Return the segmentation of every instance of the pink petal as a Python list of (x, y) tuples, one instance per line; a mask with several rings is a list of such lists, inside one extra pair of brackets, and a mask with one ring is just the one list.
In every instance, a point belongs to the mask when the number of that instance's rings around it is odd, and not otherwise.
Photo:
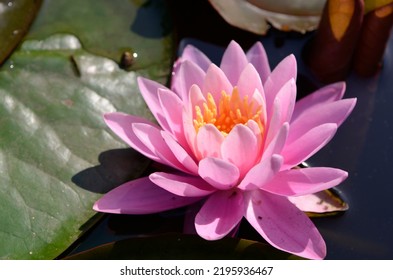
[(325, 104), (333, 102), (342, 99), (345, 91), (346, 86), (345, 82), (339, 82), (337, 83), (331, 84), (321, 88), (309, 95), (301, 99), (296, 103), (293, 115), (291, 120), (293, 121), (299, 117), (299, 115), (304, 114), (308, 115), (307, 110), (316, 106)]
[(254, 94), (255, 90), (258, 90), (261, 95), (264, 95), (264, 91), (260, 77), (258, 73), (252, 64), (249, 63), (244, 69), (241, 73), (240, 76), (237, 86), (241, 98), (243, 98), (246, 94), (250, 97)]
[(283, 87), (280, 89), (275, 98), (275, 103), (277, 100), (280, 104), (281, 110), (282, 110), (280, 115), (281, 117), (281, 124), (285, 122), (287, 122), (291, 119), (295, 104), (296, 100), (296, 90), (297, 90), (295, 81), (294, 79), (290, 79), (287, 83), (285, 83)]
[(326, 255), (326, 246), (324, 241), (317, 229), (308, 217), (302, 212), (285, 197), (279, 196), (256, 190), (252, 194), (247, 207), (246, 218), (255, 229), (260, 233), (263, 238), (273, 246), (281, 250), (298, 255), (305, 258), (314, 259), (323, 259)]
[(232, 93), (233, 87), (224, 73), (221, 69), (216, 66), (217, 65), (212, 64), (209, 68), (206, 74), (204, 83), (203, 88), (203, 92), (206, 96), (209, 92), (213, 96), (216, 103), (217, 104), (219, 104), (219, 100), (221, 97), (221, 92), (224, 91), (228, 94)]
[(207, 124), (199, 129), (197, 136), (197, 145), (198, 155), (200, 159), (208, 157), (212, 157), (221, 158), (221, 145), (225, 138), (222, 134), (213, 124)]
[(203, 71), (207, 71), (208, 68), (212, 62), (210, 60), (205, 54), (195, 47), (191, 45), (187, 45), (184, 49), (182, 54), (181, 57), (183, 61), (188, 60), (193, 62), (200, 67)]
[(206, 103), (206, 100), (199, 86), (194, 84), (195, 85), (191, 86), (189, 93), (189, 100), (187, 109), (189, 114), (193, 116), (195, 119), (195, 107), (197, 106), (201, 108), (203, 108), (203, 104)]
[(261, 114), (262, 119), (266, 122), (267, 118), (266, 105), (265, 95), (264, 92), (260, 92), (260, 91), (256, 89), (253, 94), (251, 100), (257, 104), (255, 105), (261, 106), (262, 110), (262, 116)]
[(216, 188), (222, 190), (226, 190), (232, 187), (237, 184), (239, 177), (239, 172), (238, 168), (234, 165), (224, 160), (216, 158), (203, 158), (199, 163), (199, 175), (207, 182)]
[(284, 123), (289, 121), (292, 115), (296, 100), (296, 86), (295, 82), (292, 78), (280, 89), (275, 98), (273, 105), (270, 118), (269, 120), (266, 141), (268, 145), (272, 139), (279, 131)]
[(237, 190), (230, 190), (228, 191), (219, 191), (210, 196), (196, 216), (195, 221), (196, 230), (199, 235), (205, 239), (210, 240), (216, 240), (221, 238), (230, 233), (242, 219), (244, 212), (244, 201), (242, 192)]
[(326, 123), (334, 123), (339, 127), (352, 111), (356, 103), (356, 99), (345, 99), (317, 106), (312, 107), (307, 110), (307, 114), (302, 114), (298, 116), (298, 118), (291, 123), (291, 129), (288, 138), (289, 143), (295, 141), (305, 133), (313, 128)]
[(249, 62), (252, 63), (258, 72), (263, 83), (264, 83), (271, 72), (267, 55), (265, 50), (263, 46), (259, 41), (252, 46), (246, 54), (246, 56)]
[(139, 88), (144, 99), (150, 110), (161, 127), (165, 130), (170, 131), (170, 128), (164, 115), (162, 111), (162, 108), (158, 98), (158, 89), (170, 90), (160, 84), (154, 81), (146, 79), (142, 77), (137, 78)]
[(199, 158), (197, 149), (196, 136), (196, 131), (194, 126), (193, 119), (192, 115), (186, 110), (184, 110), (183, 113), (183, 125), (184, 133), (188, 146), (191, 150), (195, 158)]
[(283, 125), (282, 119), (283, 119), (281, 114), (283, 113), (282, 105), (279, 99), (276, 99), (274, 103), (273, 104), (270, 117), (268, 119), (265, 141), (265, 145), (268, 145), (273, 139), (280, 130)]
[(234, 41), (231, 41), (224, 53), (221, 62), (220, 67), (228, 78), (228, 79), (233, 86), (237, 84), (241, 73), (248, 63), (248, 60), (243, 50), (239, 44)]
[(147, 214), (156, 213), (185, 206), (197, 201), (201, 198), (189, 197), (180, 197), (166, 191), (152, 183), (148, 177), (144, 177), (126, 183), (114, 189), (106, 194), (94, 204), (93, 208), (95, 211), (118, 214)]
[(258, 159), (260, 158), (263, 151), (262, 150), (264, 138), (264, 131), (261, 131), (261, 129), (257, 123), (253, 120), (249, 120), (246, 124), (246, 125), (252, 132), (255, 136), (257, 141), (256, 146), (257, 146), (259, 151), (255, 154), (255, 158)]
[(223, 159), (232, 163), (237, 166), (240, 172), (240, 177), (243, 177), (255, 163), (259, 154), (261, 147), (258, 147), (258, 143), (256, 135), (247, 126), (239, 124), (235, 126), (226, 137), (224, 141), (221, 146), (221, 153)]
[(266, 98), (268, 116), (271, 114), (272, 106), (277, 94), (280, 90), (288, 81), (292, 79), (296, 80), (297, 72), (297, 68), (296, 59), (294, 55), (289, 55), (280, 62), (275, 68), (267, 79), (264, 85)]
[(147, 148), (143, 142), (141, 142), (132, 129), (132, 125), (135, 123), (140, 123), (152, 126), (154, 126), (158, 129), (155, 124), (143, 118), (122, 113), (114, 112), (116, 113), (108, 113), (104, 115), (104, 119), (109, 128), (126, 143), (136, 150), (144, 155), (149, 158), (155, 161), (161, 160), (157, 156), (151, 149)]
[(164, 131), (161, 131), (161, 134), (165, 142), (176, 158), (181, 164), (183, 166), (187, 169), (189, 173), (194, 174), (198, 174), (198, 167), (195, 161), (194, 160), (184, 148), (177, 142), (173, 138), (170, 134)]
[(281, 154), (282, 149), (284, 148), (289, 130), (289, 125), (288, 123), (284, 123), (278, 132), (267, 146), (263, 152), (262, 156), (262, 160), (269, 158), (274, 154)]
[(190, 197), (202, 197), (211, 194), (217, 190), (214, 188), (205, 181), (199, 177), (186, 175), (187, 174), (181, 175), (173, 174), (161, 172), (156, 172), (148, 176), (153, 183), (169, 192), (179, 196)]
[(166, 120), (170, 129), (169, 133), (170, 131), (177, 141), (179, 141), (182, 145), (186, 146), (186, 140), (184, 135), (182, 113), (183, 115), (183, 103), (177, 95), (170, 90), (166, 90), (160, 89), (158, 92), (158, 98), (162, 109), (162, 113)]
[(290, 168), (299, 164), (307, 159), (313, 155), (328, 143), (333, 137), (337, 130), (337, 125), (328, 123), (329, 124), (324, 124), (314, 128), (309, 131), (295, 141), (289, 144), (287, 143), (281, 153), (284, 157), (284, 165), (286, 168)]
[(324, 167), (316, 167), (312, 168), (308, 168), (285, 170), (278, 173), (268, 184), (264, 185), (261, 189), (274, 194), (286, 196), (297, 196), (309, 194), (317, 192), (336, 186), (346, 179), (348, 175), (345, 171), (339, 169)]
[(270, 158), (268, 158), (256, 165), (247, 173), (245, 177), (239, 185), (238, 188), (244, 190), (252, 190), (263, 187), (266, 184), (273, 179), (276, 174), (280, 170), (283, 160), (283, 158), (279, 155), (274, 155)]
[(192, 85), (196, 84), (197, 85), (202, 86), (204, 80), (205, 72), (198, 66), (194, 63), (187, 60), (179, 64), (177, 72), (172, 76), (171, 89), (180, 96), (183, 102), (187, 102), (188, 100), (189, 91)]
[(153, 153), (160, 159), (156, 161), (175, 168), (184, 172), (189, 172), (176, 158), (164, 140), (161, 134), (161, 130), (157, 128), (150, 125), (140, 123), (136, 123), (132, 125), (133, 131), (140, 141)]

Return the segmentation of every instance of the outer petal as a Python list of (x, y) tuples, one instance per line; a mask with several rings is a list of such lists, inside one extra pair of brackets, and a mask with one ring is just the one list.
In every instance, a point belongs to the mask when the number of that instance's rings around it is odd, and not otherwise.
[(308, 115), (307, 110), (319, 105), (321, 105), (333, 102), (342, 99), (346, 86), (345, 82), (340, 82), (331, 84), (321, 88), (309, 95), (301, 99), (296, 103), (292, 119), (293, 122), (299, 115), (304, 114)]
[(182, 146), (177, 142), (176, 142), (170, 134), (164, 131), (161, 131), (161, 134), (165, 142), (176, 158), (181, 164), (183, 166), (191, 173), (193, 174), (197, 174), (198, 172), (198, 167), (195, 161), (194, 160)]
[(240, 221), (242, 219), (244, 212), (244, 201), (242, 192), (237, 190), (232, 190), (228, 191), (220, 191), (210, 196), (196, 216), (195, 220), (195, 224), (197, 232), (200, 236), (208, 240), (216, 240), (221, 238), (228, 234)]
[(247, 126), (239, 124), (235, 126), (227, 136), (222, 144), (221, 149), (222, 158), (232, 163), (237, 166), (240, 172), (240, 176), (243, 177), (255, 163), (259, 154), (261, 147), (258, 147), (258, 143), (256, 135)]
[(181, 56), (182, 60), (188, 60), (193, 62), (200, 67), (203, 71), (207, 71), (208, 68), (212, 62), (210, 60), (205, 54), (195, 47), (191, 45), (187, 45), (184, 49), (182, 54)]
[(197, 143), (198, 155), (200, 159), (208, 157), (212, 157), (221, 158), (221, 145), (225, 138), (219, 130), (215, 126), (211, 124), (207, 124), (200, 128), (197, 135)]
[(309, 131), (295, 141), (289, 144), (287, 143), (281, 153), (284, 157), (284, 165), (286, 168), (290, 168), (299, 164), (307, 159), (318, 151), (329, 142), (337, 131), (337, 124), (325, 124), (314, 128)]
[(306, 258), (315, 259), (323, 259), (326, 255), (326, 246), (324, 241), (317, 229), (308, 217), (302, 212), (285, 197), (279, 196), (256, 190), (252, 194), (249, 200), (246, 212), (246, 218), (255, 229), (261, 234), (263, 238), (273, 246), (281, 250), (289, 252)]
[(214, 188), (205, 181), (199, 177), (186, 175), (187, 174), (173, 174), (161, 172), (155, 172), (149, 176), (150, 180), (155, 184), (171, 193), (179, 196), (190, 197), (202, 197), (211, 194), (217, 190)]
[(126, 183), (114, 189), (106, 194), (94, 204), (93, 209), (100, 212), (120, 214), (150, 214), (177, 208), (193, 203), (199, 200), (201, 198), (189, 197), (180, 197), (166, 191), (152, 183), (148, 177), (144, 177)]
[(234, 165), (228, 162), (221, 159), (215, 158), (203, 158), (199, 163), (199, 175), (207, 182), (216, 188), (222, 190), (230, 189), (232, 187), (238, 182), (239, 176), (239, 172), (238, 168)]
[(189, 101), (188, 100), (188, 96), (190, 88), (194, 84), (201, 86), (203, 83), (205, 73), (199, 66), (194, 63), (187, 60), (179, 64), (177, 72), (172, 76), (171, 88), (174, 92), (178, 94), (181, 99), (185, 102)]
[(164, 130), (170, 131), (170, 128), (164, 115), (162, 111), (162, 108), (158, 98), (158, 89), (170, 90), (160, 84), (154, 81), (146, 79), (142, 77), (137, 78), (139, 88), (144, 99), (150, 110), (154, 116), (157, 121)]
[(279, 155), (274, 155), (270, 158), (268, 158), (256, 165), (247, 173), (245, 177), (239, 185), (238, 188), (244, 190), (253, 190), (259, 188), (263, 188), (264, 185), (274, 178), (275, 174), (280, 170), (283, 160), (283, 158)]
[(242, 98), (247, 94), (250, 98), (254, 93), (256, 89), (257, 89), (261, 95), (264, 95), (264, 90), (263, 88), (261, 79), (258, 72), (256, 70), (253, 65), (249, 63), (244, 69), (241, 73), (237, 85), (241, 99)]
[(224, 53), (221, 62), (220, 67), (226, 75), (233, 86), (237, 84), (241, 73), (245, 67), (248, 63), (248, 60), (243, 50), (239, 44), (234, 41), (231, 41)]
[(324, 104), (319, 106), (315, 106), (307, 110), (307, 114), (302, 114), (295, 120), (291, 124), (291, 129), (288, 138), (289, 143), (295, 141), (305, 133), (313, 128), (326, 123), (335, 123), (339, 127), (352, 111), (356, 103), (356, 99), (346, 99)]
[(203, 92), (204, 94), (211, 93), (217, 105), (219, 100), (221, 96), (221, 92), (224, 91), (228, 94), (232, 93), (233, 87), (224, 73), (221, 69), (216, 66), (216, 65), (212, 64), (209, 68), (206, 74), (203, 87)]
[(290, 80), (292, 79), (296, 80), (297, 72), (297, 66), (296, 59), (294, 55), (290, 55), (283, 59), (275, 68), (267, 79), (264, 85), (266, 97), (267, 108), (268, 116), (269, 116), (272, 109), (273, 103), (279, 90)]
[(189, 146), (195, 158), (198, 158), (197, 146), (196, 141), (196, 131), (194, 126), (193, 119), (192, 115), (185, 109), (183, 111), (183, 124), (184, 134), (188, 144), (188, 148)]
[(264, 185), (261, 189), (274, 194), (286, 196), (297, 196), (309, 194), (324, 190), (336, 186), (346, 179), (348, 175), (345, 171), (339, 169), (324, 167), (310, 167), (312, 168), (292, 169), (279, 172), (268, 184)]
[(167, 144), (164, 140), (161, 134), (161, 130), (155, 127), (145, 124), (140, 123), (136, 123), (132, 125), (133, 131), (140, 141), (142, 143), (153, 153), (160, 159), (156, 161), (175, 168), (184, 172), (189, 172), (189, 170), (182, 165), (177, 159)]
[(252, 63), (258, 72), (263, 83), (265, 83), (266, 79), (271, 74), (271, 70), (269, 64), (268, 58), (265, 50), (263, 46), (259, 41), (252, 46), (246, 54), (246, 56), (249, 62)]
[(108, 113), (104, 115), (104, 119), (109, 128), (121, 138), (125, 142), (133, 148), (147, 157), (155, 161), (160, 161), (159, 157), (150, 149), (146, 147), (146, 145), (137, 137), (132, 129), (132, 123), (140, 123), (152, 126), (157, 128), (156, 125), (149, 121), (140, 117), (129, 115), (123, 113), (119, 113)]

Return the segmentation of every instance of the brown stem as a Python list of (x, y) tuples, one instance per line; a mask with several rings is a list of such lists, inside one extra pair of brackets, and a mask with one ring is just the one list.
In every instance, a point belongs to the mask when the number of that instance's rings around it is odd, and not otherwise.
[(376, 74), (380, 68), (386, 45), (390, 35), (393, 22), (393, 3), (390, 3), (366, 14), (363, 23), (359, 42), (354, 58), (354, 70), (360, 75), (366, 77), (370, 77)]
[(330, 83), (345, 79), (349, 72), (355, 47), (357, 43), (361, 28), (363, 18), (364, 4), (364, 0), (328, 0), (325, 5), (319, 26), (314, 36), (305, 48), (303, 53), (305, 61), (315, 76), (321, 81), (325, 83)]

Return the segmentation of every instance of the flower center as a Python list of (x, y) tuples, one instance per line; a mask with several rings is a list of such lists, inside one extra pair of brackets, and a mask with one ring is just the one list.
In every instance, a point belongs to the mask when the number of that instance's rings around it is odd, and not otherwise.
[(237, 86), (233, 90), (231, 95), (229, 95), (224, 91), (222, 91), (218, 107), (211, 93), (207, 93), (207, 101), (203, 103), (202, 109), (200, 106), (195, 106), (195, 110), (194, 127), (197, 132), (203, 126), (207, 124), (214, 124), (220, 132), (225, 136), (230, 132), (235, 125), (240, 124), (244, 124), (246, 125), (249, 120), (255, 121), (259, 127), (262, 134), (264, 130), (264, 126), (261, 119), (262, 113), (262, 106), (253, 101), (250, 102), (247, 94), (242, 98), (240, 98)]

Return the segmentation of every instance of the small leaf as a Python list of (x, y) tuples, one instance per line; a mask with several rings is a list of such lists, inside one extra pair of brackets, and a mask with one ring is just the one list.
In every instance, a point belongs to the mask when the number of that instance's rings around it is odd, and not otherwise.
[(92, 249), (66, 257), (65, 259), (74, 260), (82, 259), (91, 260), (98, 260), (113, 259), (117, 260), (124, 259), (152, 260), (163, 259), (171, 259), (175, 260), (188, 259), (196, 260), (200, 259), (204, 260), (223, 259), (301, 259), (298, 257), (278, 250), (267, 244), (244, 239), (226, 237), (220, 240), (214, 241), (207, 241), (196, 235), (172, 234), (164, 234), (160, 235), (143, 237), (136, 237), (102, 245)]
[(308, 195), (295, 197), (289, 197), (290, 201), (296, 205), (299, 209), (307, 213), (311, 217), (315, 217), (330, 216), (335, 215), (341, 212), (348, 210), (349, 208), (348, 204), (342, 199), (336, 191), (332, 190), (325, 190), (323, 191)]

